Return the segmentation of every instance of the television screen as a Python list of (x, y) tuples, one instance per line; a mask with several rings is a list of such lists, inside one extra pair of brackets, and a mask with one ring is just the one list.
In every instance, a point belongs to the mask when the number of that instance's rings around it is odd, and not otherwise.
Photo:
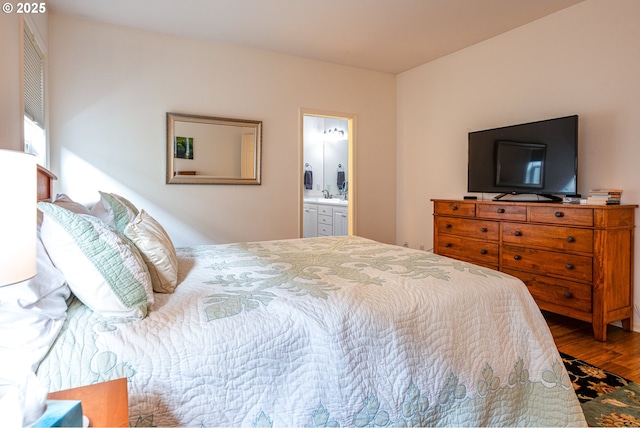
[(570, 116), (479, 131), (469, 132), (468, 185), (468, 192), (513, 194), (522, 193), (538, 194), (547, 196), (556, 195), (572, 195), (577, 193), (578, 115)]
[(536, 189), (542, 189), (543, 185), (546, 145), (542, 144), (510, 142), (508, 141), (497, 141), (496, 148), (496, 186), (515, 186)]

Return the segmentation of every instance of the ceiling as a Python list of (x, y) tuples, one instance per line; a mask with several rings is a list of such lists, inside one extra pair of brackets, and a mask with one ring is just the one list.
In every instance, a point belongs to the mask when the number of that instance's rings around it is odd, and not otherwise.
[(292, 55), (371, 70), (397, 74), (500, 34), (575, 4), (584, 0), (47, 0), (48, 8), (55, 12), (74, 15), (113, 24), (189, 37), (204, 39)]

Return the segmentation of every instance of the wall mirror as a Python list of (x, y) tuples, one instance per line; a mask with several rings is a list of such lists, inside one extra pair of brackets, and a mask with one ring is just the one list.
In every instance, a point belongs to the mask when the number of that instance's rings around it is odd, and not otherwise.
[(262, 121), (223, 118), (173, 113), (167, 113), (167, 170), (166, 183), (171, 184), (261, 184), (261, 141)]

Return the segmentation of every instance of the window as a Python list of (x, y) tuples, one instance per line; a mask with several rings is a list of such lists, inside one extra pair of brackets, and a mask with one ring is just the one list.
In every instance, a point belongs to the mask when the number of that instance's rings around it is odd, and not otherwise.
[(24, 151), (35, 155), (38, 163), (46, 167), (46, 159), (47, 149), (45, 127), (44, 88), (44, 55), (28, 25), (24, 25), (24, 32), (24, 123)]
[(46, 137), (45, 130), (41, 126), (34, 122), (25, 114), (24, 121), (24, 152), (35, 154), (37, 163), (43, 166), (46, 166)]

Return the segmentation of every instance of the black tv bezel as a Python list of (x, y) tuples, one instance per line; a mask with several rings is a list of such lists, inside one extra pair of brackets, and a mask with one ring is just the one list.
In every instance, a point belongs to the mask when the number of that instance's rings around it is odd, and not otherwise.
[[(578, 190), (578, 115), (572, 115), (548, 119), (468, 132), (467, 189), (469, 193), (480, 193), (501, 194), (493, 199), (497, 200), (507, 195), (527, 194), (547, 197), (555, 202), (563, 200), (555, 195), (575, 195)], [(508, 141), (528, 143), (548, 144), (548, 148), (557, 146), (546, 134), (552, 122), (573, 122), (571, 128), (564, 123), (561, 129), (570, 136), (574, 151), (568, 155), (573, 157), (564, 164), (572, 163), (572, 174), (567, 174), (573, 181), (573, 187), (565, 190), (547, 186), (551, 184), (545, 178), (543, 188), (536, 188), (512, 186), (500, 186), (496, 184), (496, 145), (498, 141)], [(472, 175), (478, 178), (477, 169), (472, 169), (472, 160), (478, 160), (472, 158), (472, 145), (477, 138), (473, 139), (474, 134), (480, 134), (493, 136), (491, 150), (487, 149), (480, 160), (485, 164), (491, 159), (490, 181), (486, 178), (490, 176), (485, 174), (479, 182), (472, 182)], [(513, 199), (513, 201), (534, 202), (546, 202), (536, 198), (527, 200), (521, 199)], [(522, 137), (522, 133), (528, 132), (535, 136), (530, 138)], [(546, 140), (534, 137), (541, 134), (545, 136)], [(552, 148), (550, 155), (554, 155)], [(486, 142), (477, 144), (490, 144)], [(532, 128), (536, 132), (531, 132)]]

